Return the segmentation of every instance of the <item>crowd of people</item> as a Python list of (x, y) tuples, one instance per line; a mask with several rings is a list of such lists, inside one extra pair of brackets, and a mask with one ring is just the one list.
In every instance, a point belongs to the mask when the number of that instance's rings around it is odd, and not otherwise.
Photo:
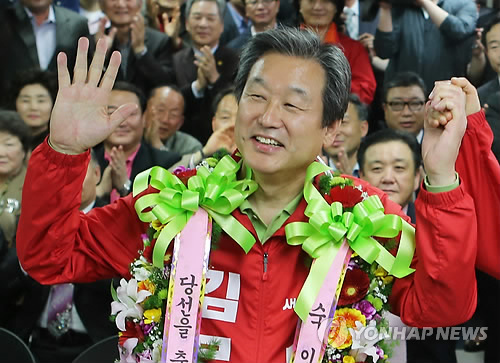
[[(478, 0), (450, 0), (378, 1), (376, 16), (367, 18), (366, 0), (79, 0), (10, 0), (0, 3), (0, 179), (0, 274), (3, 288), (0, 297), (0, 326), (11, 330), (27, 343), (39, 363), (71, 362), (89, 346), (117, 332), (110, 319), (110, 286), (126, 275), (144, 228), (135, 215), (132, 186), (138, 174), (156, 165), (172, 170), (182, 165), (192, 168), (221, 149), (244, 158), (260, 188), (233, 213), (262, 242), (252, 251), (259, 256), (284, 242), (283, 224), (303, 218), (302, 191), (307, 166), (319, 156), (322, 163), (388, 195), (383, 202), (417, 226), (417, 273), (394, 287), (394, 311), (406, 324), (419, 327), (463, 324), (476, 311), (470, 324), (489, 327), (486, 341), (466, 341), (466, 349), (485, 351), (484, 362), (500, 362), (500, 355), (494, 344), (499, 340), (500, 315), (494, 304), (500, 296), (500, 244), (494, 234), (500, 227), (500, 213), (492, 210), (498, 198), (500, 139), (500, 12)], [(280, 318), (280, 327), (269, 321), (275, 335), (264, 336), (275, 344), (267, 357), (245, 358), (244, 345), (254, 343), (247, 334), (257, 307), (249, 271), (254, 260), (226, 246), (235, 243), (226, 235), (211, 260), (212, 267), (241, 274), (241, 305), (246, 298), (246, 315), (229, 328), (207, 319), (205, 333), (227, 333), (233, 339), (231, 362), (283, 361), (297, 320), (289, 314)], [(425, 341), (407, 341), (399, 346), (398, 358), (407, 362), (456, 362), (455, 342), (432, 339)], [(438, 318), (426, 308), (425, 293), (450, 295), (436, 306), (457, 299), (456, 306)], [(276, 278), (276, 291), (296, 296), (303, 283)], [(425, 260), (441, 259), (447, 272), (431, 276)], [(307, 269), (299, 265), (287, 272), (303, 282)], [(298, 252), (277, 252), (301, 265)], [(54, 312), (55, 301), (69, 301), (62, 311)], [(452, 266), (451, 257), (457, 257), (468, 266)], [(439, 257), (445, 249), (451, 256)], [(224, 261), (229, 252), (234, 260)]]

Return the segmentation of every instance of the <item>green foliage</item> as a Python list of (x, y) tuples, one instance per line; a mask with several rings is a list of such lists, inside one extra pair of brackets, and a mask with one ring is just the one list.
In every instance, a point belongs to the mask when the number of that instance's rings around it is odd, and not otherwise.
[(213, 154), (212, 158), (217, 159), (215, 160), (219, 161), (225, 156), (231, 154), (225, 149), (222, 148), (218, 150)]
[(216, 250), (218, 248), (218, 244), (222, 234), (222, 229), (219, 224), (212, 220), (212, 231), (211, 244), (211, 248), (212, 250)]
[(319, 188), (320, 192), (324, 194), (328, 194), (331, 188), (330, 185), (330, 180), (332, 178), (328, 175), (326, 174), (324, 174), (320, 176), (319, 181)]
[(198, 353), (198, 363), (207, 362), (208, 362), (215, 359), (216, 354), (221, 343), (219, 339), (213, 338), (212, 338), (208, 344), (209, 345), (204, 345), (200, 346)]
[(162, 305), (162, 299), (160, 299), (158, 295), (155, 294), (148, 297), (145, 301), (143, 305), (144, 309), (146, 310), (160, 308)]
[(331, 188), (339, 186), (343, 188), (343, 187), (348, 186), (354, 186), (354, 182), (351, 179), (342, 177), (340, 176), (334, 176), (330, 181), (330, 186)]
[(148, 238), (148, 242), (147, 245), (151, 244), (150, 243), (149, 241), (152, 241), (154, 238), (155, 233), (156, 235), (156, 230), (150, 225), (146, 233), (147, 233)]
[(386, 249), (390, 251), (391, 250), (397, 246), (398, 242), (395, 238), (390, 238), (392, 239), (387, 239), (383, 244)]
[(162, 289), (158, 292), (158, 296), (161, 300), (165, 300), (168, 296), (168, 289)]
[(384, 351), (384, 355), (386, 355), (389, 357), (391, 357), (395, 348), (395, 347), (399, 346), (400, 342), (401, 341), (395, 340), (382, 340), (377, 343), (378, 346)]
[(113, 284), (113, 280), (111, 280), (110, 288), (111, 292), (111, 297), (112, 295), (113, 300), (119, 302), (119, 301), (116, 290), (115, 289)]

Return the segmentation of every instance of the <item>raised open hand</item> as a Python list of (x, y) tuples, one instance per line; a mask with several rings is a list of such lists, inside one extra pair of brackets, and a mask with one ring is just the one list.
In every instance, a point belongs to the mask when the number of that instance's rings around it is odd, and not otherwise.
[(111, 134), (115, 128), (138, 107), (134, 104), (127, 104), (120, 107), (109, 115), (107, 109), (108, 99), (116, 77), (121, 61), (121, 54), (115, 51), (111, 56), (107, 70), (102, 77), (102, 71), (107, 48), (104, 40), (100, 39), (97, 44), (95, 53), (89, 70), (87, 72), (87, 55), (89, 43), (87, 38), (79, 38), (77, 55), (72, 84), (67, 67), (67, 56), (63, 53), (59, 53), (57, 59), (59, 88), (55, 104), (52, 112), (50, 124), (50, 136), (49, 140), (51, 147), (57, 151), (68, 154), (79, 154), (101, 142)]

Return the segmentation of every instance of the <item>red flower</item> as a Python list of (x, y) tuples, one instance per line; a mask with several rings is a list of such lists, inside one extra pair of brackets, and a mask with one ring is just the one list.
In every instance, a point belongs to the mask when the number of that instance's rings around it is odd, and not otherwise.
[(347, 270), (342, 287), (339, 299), (338, 306), (344, 306), (352, 304), (361, 300), (365, 297), (369, 289), (370, 281), (368, 274), (358, 268), (355, 268), (351, 270)]
[(120, 332), (119, 337), (119, 345), (123, 346), (124, 343), (127, 339), (132, 338), (138, 338), (140, 344), (144, 341), (144, 334), (140, 325), (134, 323), (130, 321), (126, 321), (126, 331), (122, 332)]
[(343, 186), (345, 187), (336, 186), (331, 189), (329, 194), (325, 195), (325, 199), (330, 205), (334, 202), (340, 202), (344, 208), (353, 208), (357, 204), (362, 201), (362, 192), (358, 189), (351, 186)]
[(174, 173), (182, 182), (183, 184), (187, 186), (188, 179), (193, 176), (196, 175), (197, 171), (196, 169), (189, 169), (187, 170)]

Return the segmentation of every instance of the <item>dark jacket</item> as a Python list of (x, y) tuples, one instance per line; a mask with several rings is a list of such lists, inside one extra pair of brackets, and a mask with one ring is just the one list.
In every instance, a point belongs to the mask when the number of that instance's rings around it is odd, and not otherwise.
[(487, 82), (477, 89), (479, 98), (481, 103), (481, 105), (488, 104), (487, 99), (488, 101), (488, 97), (491, 100), (495, 100), (490, 96), (493, 94), (499, 91), (500, 91), (500, 87), (499, 78), (497, 74), (496, 73), (494, 78)]
[[(109, 320), (110, 310), (110, 306), (112, 299), (110, 289), (112, 280), (116, 289), (119, 284), (119, 278), (86, 283), (74, 284), (73, 303), (83, 324), (86, 329), (88, 334), (94, 343), (117, 333), (116, 325)], [(16, 276), (18, 280), (22, 279), (22, 298), (18, 304), (9, 310), (10, 318), (5, 325), (27, 342), (32, 332), (37, 326), (38, 321), (48, 300), (51, 288), (51, 285), (42, 285), (30, 277), (23, 274), (19, 268), (19, 263), (16, 256), (15, 260), (18, 272)], [(94, 208), (104, 206), (106, 203), (97, 198)]]
[[(132, 183), (137, 175), (141, 172), (155, 166), (160, 166), (167, 169), (181, 159), (181, 156), (175, 152), (157, 149), (153, 147), (148, 143), (143, 141), (136, 155), (132, 165), (132, 169), (130, 179)], [(109, 162), (104, 157), (105, 150), (103, 143), (94, 148), (95, 153), (102, 172), (108, 166)]]
[[(2, 22), (0, 25), (0, 32), (9, 34), (9, 36), (1, 37), (2, 60), (0, 70), (0, 81), (3, 85), (3, 90), (7, 89), (10, 81), (14, 79), (19, 71), (40, 67), (37, 50), (35, 37), (31, 22), (23, 6), (17, 1), (11, 6), (4, 9), (0, 8)], [(87, 37), (90, 41), (89, 52), (89, 60), (93, 53), (94, 46), (93, 38), (89, 36), (88, 22), (86, 18), (72, 11), (62, 7), (57, 6), (53, 6), (56, 20), (56, 48), (48, 67), (48, 71), (57, 71), (56, 57), (59, 52), (65, 52), (68, 59), (68, 68), (72, 73), (76, 59), (76, 55), (78, 39), (83, 36)]]
[[(142, 89), (147, 96), (151, 89), (160, 85), (173, 82), (174, 78), (172, 67), (172, 55), (175, 49), (172, 41), (167, 35), (152, 28), (145, 27), (145, 45), (147, 49), (146, 53), (141, 56), (136, 56), (132, 49), (130, 48), (126, 63), (121, 65), (117, 77), (117, 81), (126, 81), (133, 84)], [(116, 37), (110, 52), (108, 52), (108, 58), (114, 50), (120, 50)], [(108, 65), (109, 59), (106, 62)]]
[(195, 137), (204, 145), (212, 133), (211, 121), (213, 115), (211, 111), (213, 100), (219, 91), (232, 84), (235, 77), (239, 59), (235, 50), (220, 45), (214, 54), (217, 70), (220, 75), (219, 79), (212, 85), (206, 88), (203, 97), (196, 99), (192, 91), (191, 85), (197, 78), (197, 68), (194, 62), (194, 52), (193, 48), (185, 48), (175, 54), (173, 58), (174, 68), (176, 79), (176, 83), (182, 90), (185, 100), (185, 121), (181, 130)]

